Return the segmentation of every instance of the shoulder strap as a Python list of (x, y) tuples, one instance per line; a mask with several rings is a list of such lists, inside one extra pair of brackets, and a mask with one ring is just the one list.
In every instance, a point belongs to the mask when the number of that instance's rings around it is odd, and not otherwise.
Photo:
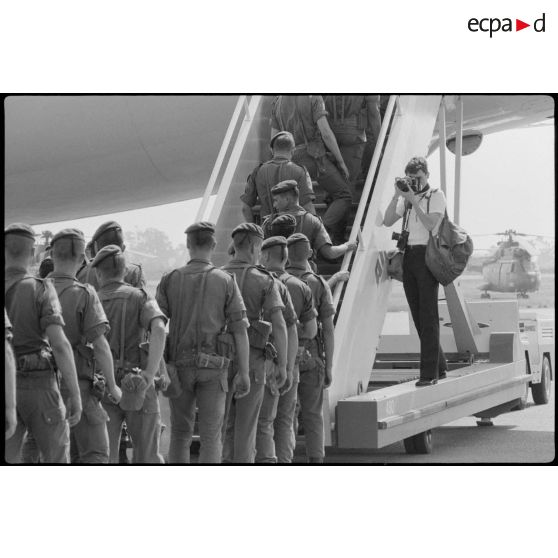
[(252, 265), (248, 265), (243, 269), (239, 283), (239, 289), (241, 293), (242, 295), (243, 293), (243, 289), (246, 276), (249, 269), (254, 267), (256, 267)]
[(120, 337), (120, 346), (119, 365), (120, 369), (124, 369), (125, 355), (125, 336), (126, 330), (125, 326), (127, 307), (128, 297), (126, 297), (122, 306), (121, 316)]
[(9, 291), (15, 286), (25, 279), (33, 277), (32, 275), (24, 275), (24, 276), (18, 279), (11, 283), (5, 283), (5, 297)]
[(296, 114), (301, 130), (306, 146), (308, 146), (308, 141), (304, 127), (304, 123), (300, 115), (299, 109), (298, 106), (298, 97), (300, 96), (295, 96), (295, 110)]
[(210, 267), (209, 269), (205, 270), (202, 274), (200, 294), (196, 302), (195, 314), (196, 332), (196, 340), (197, 352), (200, 353), (202, 344), (201, 319), (201, 311), (203, 308), (203, 304), (205, 296), (206, 289), (207, 277), (214, 267)]

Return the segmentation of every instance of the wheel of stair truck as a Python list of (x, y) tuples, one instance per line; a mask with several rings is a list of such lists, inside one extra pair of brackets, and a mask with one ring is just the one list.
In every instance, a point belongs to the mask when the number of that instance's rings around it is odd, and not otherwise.
[(431, 430), (427, 430), (427, 431), (417, 434), (408, 438), (404, 439), (404, 445), (405, 449), (408, 454), (431, 454), (433, 446), (432, 439), (432, 434)]
[(536, 384), (532, 384), (531, 388), (533, 400), (536, 405), (547, 404), (550, 398), (551, 386), (550, 361), (548, 356), (544, 356), (543, 358), (541, 376), (541, 382)]

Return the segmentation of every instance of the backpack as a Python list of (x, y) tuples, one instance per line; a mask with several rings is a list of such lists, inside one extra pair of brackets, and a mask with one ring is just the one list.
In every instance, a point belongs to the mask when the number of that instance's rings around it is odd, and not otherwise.
[[(441, 285), (447, 286), (462, 274), (473, 251), (473, 241), (466, 231), (451, 221), (450, 221), (446, 210), (438, 228), (437, 234), (434, 236), (430, 230), (428, 243), (426, 248), (425, 263), (428, 268)], [(430, 198), (428, 198), (427, 210), (429, 213)]]

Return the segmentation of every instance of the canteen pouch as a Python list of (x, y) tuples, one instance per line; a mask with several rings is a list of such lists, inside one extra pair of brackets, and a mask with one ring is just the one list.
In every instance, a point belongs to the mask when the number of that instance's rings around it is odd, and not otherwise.
[(315, 369), (316, 365), (315, 361), (310, 352), (305, 346), (299, 346), (298, 348), (296, 360), (294, 361), (298, 364), (300, 373), (307, 371)]
[(168, 375), (170, 379), (170, 383), (166, 390), (163, 390), (162, 393), (165, 397), (172, 399), (179, 397), (183, 391), (182, 386), (180, 382), (178, 371), (175, 365), (169, 362), (166, 366)]
[(248, 330), (248, 337), (250, 346), (259, 349), (264, 350), (269, 339), (272, 329), (272, 323), (262, 320), (251, 320)]

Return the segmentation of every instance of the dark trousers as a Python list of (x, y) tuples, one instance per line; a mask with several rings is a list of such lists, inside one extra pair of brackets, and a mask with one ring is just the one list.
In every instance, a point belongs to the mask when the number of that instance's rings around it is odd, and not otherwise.
[(440, 330), (438, 308), (438, 296), (439, 284), (427, 267), (425, 261), (426, 246), (408, 247), (405, 252), (403, 266), (403, 284), (405, 293), (420, 340), (421, 350), (420, 375), (421, 379), (437, 379), (440, 372), (444, 372), (447, 368), (445, 357), (439, 342)]

